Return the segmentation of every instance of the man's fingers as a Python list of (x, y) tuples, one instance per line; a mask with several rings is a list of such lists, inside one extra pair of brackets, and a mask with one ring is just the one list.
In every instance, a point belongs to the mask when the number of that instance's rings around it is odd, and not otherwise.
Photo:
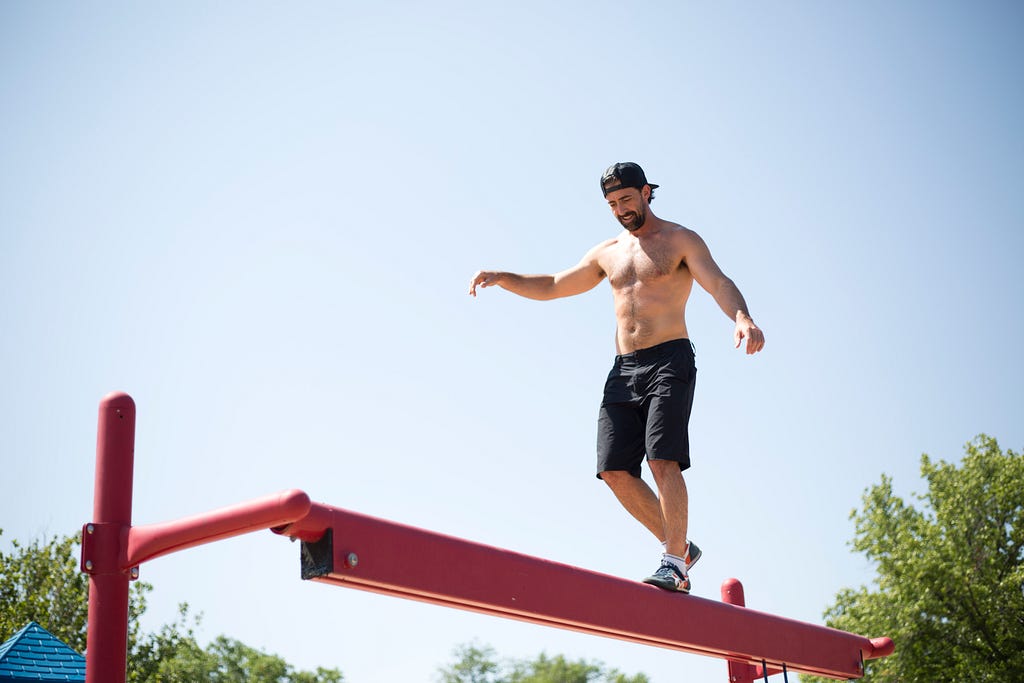
[(756, 353), (763, 349), (764, 345), (764, 336), (759, 329), (756, 328), (751, 330), (747, 341), (747, 353), (752, 354)]
[(476, 290), (477, 286), (482, 284), (485, 279), (485, 275), (482, 271), (478, 271), (471, 280), (469, 292), (470, 295), (476, 297)]
[(759, 352), (764, 346), (764, 338), (763, 334), (759, 328), (755, 327), (744, 329), (737, 327), (734, 333), (735, 348), (739, 349), (744, 340), (746, 340), (745, 353), (749, 355)]
[(498, 279), (498, 274), (494, 272), (484, 271), (478, 271), (471, 282), (470, 291), (470, 295), (476, 296), (476, 289), (478, 286), (484, 288), (489, 287), (494, 285)]

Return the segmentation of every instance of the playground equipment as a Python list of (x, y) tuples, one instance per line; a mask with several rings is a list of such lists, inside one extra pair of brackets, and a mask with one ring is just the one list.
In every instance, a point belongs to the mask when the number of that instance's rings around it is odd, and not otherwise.
[[(895, 650), (891, 639), (867, 637), (746, 609), (741, 583), (731, 578), (722, 585), (722, 602), (663, 591), (643, 584), (404, 525), (313, 502), (303, 491), (291, 490), (171, 522), (131, 526), (136, 404), (126, 393), (112, 393), (100, 401), (93, 520), (83, 527), (81, 568), (90, 580), (86, 662), (86, 683), (124, 683), (126, 675), (129, 585), (143, 562), (179, 550), (267, 528), (301, 542), (302, 578), (544, 625), (726, 659), (730, 683), (747, 683), (779, 673), (802, 672), (838, 679), (861, 678), (865, 660), (887, 656)], [(417, 572), (398, 571), (415, 564)]]

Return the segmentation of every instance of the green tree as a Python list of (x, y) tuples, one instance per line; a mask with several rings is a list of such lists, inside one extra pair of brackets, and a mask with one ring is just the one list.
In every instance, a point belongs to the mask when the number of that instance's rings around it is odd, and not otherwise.
[[(25, 545), (13, 539), (11, 553), (0, 552), (0, 642), (34, 620), (78, 652), (85, 652), (88, 605), (88, 576), (79, 571), (77, 548), (80, 544), (80, 534), (33, 541)], [(132, 582), (129, 598), (129, 648), (134, 647), (138, 639), (138, 617), (146, 608), (145, 595), (153, 588), (145, 582)]]
[(513, 665), (513, 669), (508, 679), (510, 683), (589, 683), (598, 679), (602, 674), (602, 669), (600, 665), (584, 661), (569, 662), (561, 654), (550, 659), (545, 653), (541, 653), (535, 660), (518, 662)]
[(507, 683), (648, 683), (648, 677), (643, 674), (628, 676), (613, 669), (609, 669), (599, 662), (590, 662), (583, 660), (573, 662), (566, 660), (564, 656), (549, 657), (543, 652), (535, 660), (514, 662)]
[(543, 652), (534, 660), (512, 660), (502, 664), (495, 660), (495, 650), (489, 646), (462, 645), (453, 652), (457, 662), (439, 670), (439, 678), (442, 683), (649, 683), (648, 677), (643, 674), (627, 676), (614, 669), (609, 669), (599, 662), (569, 661), (562, 655), (550, 657)]
[[(1002, 452), (995, 439), (982, 435), (967, 445), (960, 466), (922, 456), (921, 471), (929, 490), (918, 498), (920, 510), (893, 494), (892, 480), (886, 476), (864, 494), (862, 509), (851, 514), (856, 523), (853, 549), (866, 555), (878, 568), (873, 588), (844, 589), (826, 614), (827, 623), (833, 627), (870, 636), (891, 636), (897, 648), (893, 656), (867, 662), (864, 681), (996, 682), (1024, 681), (1024, 456), (1009, 450)], [(824, 680), (805, 676), (804, 681)]]
[(129, 664), (129, 682), (190, 683), (201, 681), (213, 683), (247, 683), (253, 681), (264, 683), (342, 683), (343, 677), (339, 670), (319, 668), (315, 672), (297, 671), (282, 658), (248, 646), (242, 642), (220, 635), (205, 649), (201, 648), (195, 639), (192, 625), (198, 625), (200, 618), (189, 615), (188, 605), (180, 605), (178, 619), (174, 624), (166, 625), (156, 634), (145, 639), (139, 650), (132, 655)]
[[(278, 656), (266, 653), (224, 636), (218, 637), (204, 650), (193, 635), (200, 617), (190, 615), (188, 604), (179, 605), (179, 619), (151, 634), (139, 634), (138, 618), (146, 609), (145, 595), (153, 588), (144, 582), (133, 582), (130, 589), (129, 608), (128, 680), (132, 683), (193, 683), (200, 681), (225, 683), (342, 683), (344, 677), (337, 669), (318, 668), (315, 672), (298, 671)], [(79, 535), (21, 544), (15, 539), (10, 553), (0, 552), (0, 643), (30, 621), (35, 621), (80, 653), (85, 651), (88, 603), (88, 577), (79, 571), (78, 560)]]
[(495, 651), (489, 646), (467, 645), (456, 647), (454, 654), (458, 659), (453, 665), (440, 669), (439, 675), (441, 683), (498, 683), (501, 666), (494, 661)]
[(261, 651), (230, 638), (220, 636), (206, 649), (218, 663), (217, 669), (211, 672), (208, 680), (214, 683), (247, 683), (251, 681), (272, 681), (279, 683), (339, 683), (344, 679), (337, 670), (318, 669), (317, 673), (307, 672), (296, 672), (292, 666), (278, 656)]
[(149, 634), (129, 653), (127, 668), (127, 679), (129, 683), (145, 683), (149, 681), (171, 683), (203, 680), (217, 665), (216, 659), (201, 648), (195, 638), (193, 627), (199, 625), (200, 619), (199, 615), (190, 615), (188, 603), (183, 603), (178, 606), (179, 614), (174, 623), (163, 625), (157, 633)]

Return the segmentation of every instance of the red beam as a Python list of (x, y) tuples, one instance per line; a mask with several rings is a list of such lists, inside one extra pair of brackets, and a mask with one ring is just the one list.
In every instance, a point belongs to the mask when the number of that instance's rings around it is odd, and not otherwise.
[(313, 502), (309, 516), (293, 524), (273, 531), (302, 540), (303, 577), (326, 583), (671, 649), (723, 658), (738, 664), (767, 664), (770, 669), (788, 670), (841, 679), (862, 677), (862, 661), (887, 655), (893, 650), (891, 640), (870, 638), (772, 615), (700, 597), (669, 593), (642, 583), (606, 575), (327, 506)]
[(93, 521), (83, 527), (82, 568), (90, 577), (86, 678), (88, 683), (116, 683), (125, 681), (128, 585), (137, 564), (164, 554), (264, 528), (301, 540), (304, 578), (535, 623), (727, 659), (733, 682), (750, 681), (762, 662), (770, 675), (784, 666), (792, 670), (842, 679), (861, 676), (862, 660), (891, 655), (894, 646), (889, 638), (869, 638), (744, 609), (742, 587), (733, 579), (723, 585), (723, 602), (663, 592), (650, 586), (313, 503), (302, 491), (292, 490), (179, 520), (137, 527), (131, 527), (135, 420), (135, 403), (120, 391), (103, 398), (99, 413)]

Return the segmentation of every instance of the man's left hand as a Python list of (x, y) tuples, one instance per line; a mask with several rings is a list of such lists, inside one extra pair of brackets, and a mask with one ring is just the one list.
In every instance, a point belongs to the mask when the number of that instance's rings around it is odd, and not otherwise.
[(749, 317), (742, 317), (737, 320), (734, 336), (735, 347), (739, 348), (744, 339), (746, 339), (746, 354), (751, 355), (760, 351), (764, 348), (765, 342), (765, 338), (763, 332), (753, 322)]

